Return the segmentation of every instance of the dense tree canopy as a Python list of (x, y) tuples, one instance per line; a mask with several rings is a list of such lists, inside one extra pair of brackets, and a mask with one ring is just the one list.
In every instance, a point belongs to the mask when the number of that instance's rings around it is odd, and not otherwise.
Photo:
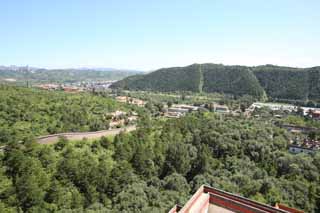
[[(269, 111), (261, 114), (260, 118), (235, 117), (207, 112), (196, 111), (178, 119), (153, 118), (151, 112), (161, 110), (161, 103), (153, 103), (146, 107), (151, 113), (141, 112), (137, 130), (130, 133), (123, 132), (113, 138), (103, 138), (93, 141), (68, 141), (62, 137), (56, 145), (39, 145), (34, 140), (34, 136), (63, 131), (86, 131), (106, 128), (108, 121), (104, 115), (117, 109), (130, 110), (128, 106), (119, 104), (101, 94), (69, 94), (61, 92), (52, 92), (20, 87), (0, 86), (0, 141), (7, 145), (0, 153), (0, 212), (165, 212), (176, 203), (184, 203), (201, 185), (206, 184), (271, 205), (279, 202), (311, 212), (320, 212), (320, 153), (309, 155), (303, 153), (295, 155), (288, 153), (288, 145), (291, 137), (289, 133), (273, 124)], [(278, 121), (290, 124), (318, 127), (320, 122), (294, 115), (290, 115)], [(238, 100), (247, 107), (247, 103), (252, 102), (251, 98), (245, 96)], [(311, 137), (320, 137), (312, 133)]]
[(1, 157), (0, 184), (0, 193), (1, 199), (0, 208), (1, 212), (22, 210), (27, 212), (48, 211), (64, 212), (68, 211), (85, 212), (97, 211), (104, 212), (165, 212), (176, 203), (183, 203), (201, 184), (206, 184), (253, 199), (270, 204), (279, 202), (303, 209), (307, 212), (319, 212), (320, 192), (319, 182), (320, 168), (320, 154), (310, 155), (303, 154), (293, 155), (288, 153), (287, 148), (289, 137), (288, 133), (268, 122), (238, 117), (218, 116), (211, 113), (196, 113), (174, 120), (151, 120), (146, 117), (139, 129), (131, 133), (122, 133), (112, 140), (105, 138), (95, 141), (88, 141), (68, 142), (61, 140), (57, 145), (39, 145), (29, 141), (24, 143), (9, 146)]
[(106, 114), (125, 107), (110, 99), (86, 94), (68, 94), (61, 92), (51, 92), (28, 88), (0, 85), (0, 144), (12, 141), (18, 141), (29, 137), (63, 132), (76, 131), (91, 131), (107, 129), (109, 124)]
[(260, 85), (254, 74), (253, 74), (249, 68), (241, 66), (227, 66), (211, 64), (203, 64), (202, 67), (202, 71), (204, 74), (204, 86), (203, 90), (207, 92), (214, 92), (232, 94), (237, 96), (248, 95), (261, 98), (265, 95), (263, 89)]
[(197, 92), (199, 89), (200, 73), (198, 65), (192, 65), (187, 67), (179, 67), (163, 69), (144, 75), (131, 76), (127, 78), (117, 82), (111, 87), (116, 88), (120, 88), (134, 90), (146, 90), (166, 92), (173, 91), (192, 91)]
[(265, 94), (270, 98), (274, 99), (289, 100), (297, 100), (306, 101), (311, 100), (320, 101), (320, 68), (316, 67), (303, 69), (299, 68), (282, 67), (270, 65), (253, 67), (237, 66), (226, 66), (218, 64), (195, 64), (186, 67), (161, 69), (148, 74), (136, 76), (131, 76), (115, 83), (112, 87), (133, 90), (171, 91), (216, 92), (230, 94), (237, 96), (250, 95), (261, 99), (265, 98)]

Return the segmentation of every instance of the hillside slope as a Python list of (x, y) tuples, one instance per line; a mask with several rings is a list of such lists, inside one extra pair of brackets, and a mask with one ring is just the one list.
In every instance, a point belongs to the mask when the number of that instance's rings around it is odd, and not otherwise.
[(194, 64), (186, 67), (181, 67), (167, 68), (161, 69), (151, 73), (144, 75), (138, 75), (129, 77), (119, 81), (112, 85), (113, 88), (119, 88), (131, 90), (145, 90), (166, 92), (175, 91), (189, 91), (198, 92), (199, 88), (200, 76), (199, 65)]
[(269, 96), (274, 98), (285, 99), (300, 99), (304, 100), (308, 98), (308, 78), (306, 70), (294, 68), (286, 67), (278, 67), (268, 65), (270, 66), (260, 66), (252, 69), (253, 71), (257, 78), (258, 78), (261, 85)]
[(145, 75), (138, 75), (129, 77), (115, 83), (110, 87), (131, 90), (140, 90), (161, 91), (165, 92), (176, 91), (209, 92), (215, 92), (239, 95), (243, 95), (247, 94), (261, 98), (264, 92), (255, 76), (253, 74), (248, 68), (237, 66), (226, 66), (214, 64), (195, 64), (185, 67), (171, 68), (161, 69)]
[(280, 99), (303, 100), (311, 100), (320, 101), (320, 67), (306, 68), (305, 69), (301, 68), (281, 67), (269, 65), (264, 66), (260, 66), (253, 68), (253, 72), (256, 76), (262, 86), (270, 97)]
[(300, 100), (307, 101), (309, 100), (320, 101), (320, 67), (306, 68), (294, 68), (269, 65), (253, 67), (239, 66), (226, 66), (218, 64), (195, 64), (187, 67), (171, 68), (161, 69), (145, 75), (133, 76), (124, 79), (113, 84), (111, 88), (116, 88), (132, 90), (170, 91), (215, 92), (230, 94), (237, 96), (248, 94), (260, 98), (267, 94), (268, 97), (277, 99)]
[(203, 90), (206, 92), (215, 92), (231, 94), (238, 96), (244, 95), (246, 94), (251, 95), (257, 97), (262, 97), (264, 93), (263, 89), (260, 85), (258, 80), (249, 68), (241, 66), (227, 66), (212, 64), (203, 64), (202, 68), (204, 75), (204, 86)]

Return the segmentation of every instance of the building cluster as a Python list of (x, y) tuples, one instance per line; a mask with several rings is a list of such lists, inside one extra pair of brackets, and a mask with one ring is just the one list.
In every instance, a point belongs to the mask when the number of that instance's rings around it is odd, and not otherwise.
[(138, 114), (135, 112), (131, 112), (130, 115), (126, 112), (117, 110), (118, 111), (113, 112), (109, 114), (106, 115), (110, 117), (109, 129), (119, 128), (128, 124), (132, 124), (136, 122), (138, 119)]
[[(320, 108), (304, 107), (299, 107), (294, 105), (277, 103), (269, 103), (255, 102), (247, 109), (246, 110), (246, 114), (250, 114), (256, 109), (265, 108), (263, 107), (267, 108), (272, 111), (282, 111), (291, 113), (292, 112), (298, 112), (298, 110), (301, 110), (303, 116), (308, 116), (314, 119), (320, 119)], [(276, 115), (276, 117), (279, 116), (281, 115)]]
[(140, 107), (144, 107), (147, 102), (140, 99), (130, 97), (126, 96), (117, 96), (116, 99), (118, 102), (131, 104), (136, 105)]
[(164, 115), (167, 117), (172, 118), (178, 118), (184, 116), (188, 113), (191, 112), (200, 110), (199, 109), (199, 107), (190, 105), (182, 104), (177, 104), (172, 106), (167, 109)]
[(77, 83), (77, 86), (83, 88), (84, 90), (91, 91), (104, 91), (108, 90), (111, 84), (115, 82), (116, 81), (92, 81), (88, 82), (83, 82)]
[(108, 89), (109, 87), (114, 81), (92, 81), (88, 82), (80, 82), (72, 83), (56, 84), (54, 83), (40, 84), (35, 87), (37, 87), (41, 89), (48, 90), (62, 90), (67, 92), (71, 92), (90, 91), (104, 91)]
[(319, 150), (320, 148), (320, 141), (317, 140), (305, 139), (301, 142), (297, 141), (299, 140), (292, 141), (290, 145), (289, 146), (289, 152), (296, 154), (301, 153), (305, 153), (310, 154), (315, 152)]
[(214, 112), (220, 113), (227, 114), (231, 112), (227, 106), (225, 105), (221, 105), (214, 103), (210, 103), (212, 104), (207, 104), (199, 106), (195, 106), (184, 104), (176, 104), (172, 106), (167, 108), (166, 112), (163, 114), (167, 117), (172, 118), (178, 118), (186, 115), (187, 113), (196, 111), (209, 109), (210, 110)]
[(227, 114), (231, 112), (228, 107), (229, 106), (224, 105), (220, 105), (220, 104), (213, 103), (212, 105), (212, 109), (214, 112)]
[(60, 85), (56, 84), (41, 84), (36, 86), (38, 87), (38, 88), (46, 90), (56, 90), (60, 89)]
[(82, 88), (77, 87), (75, 86), (71, 86), (56, 84), (41, 84), (36, 86), (38, 87), (38, 88), (46, 90), (61, 90), (67, 92), (79, 92), (83, 91)]
[(247, 111), (252, 112), (256, 109), (259, 109), (265, 107), (271, 110), (272, 111), (283, 111), (292, 112), (297, 110), (297, 107), (293, 105), (287, 104), (274, 103), (270, 103), (254, 102), (247, 110)]
[(223, 191), (212, 187), (206, 186), (201, 186), (185, 205), (181, 206), (176, 204), (168, 213), (229, 213), (303, 213), (303, 211), (289, 207), (285, 205), (281, 204), (277, 204), (274, 206), (264, 204), (245, 198), (241, 196)]

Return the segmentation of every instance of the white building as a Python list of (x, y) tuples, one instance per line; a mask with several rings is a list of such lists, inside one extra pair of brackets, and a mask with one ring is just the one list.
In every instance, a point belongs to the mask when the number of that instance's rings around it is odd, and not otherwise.
[(296, 111), (297, 109), (297, 107), (293, 105), (288, 104), (274, 103), (270, 103), (254, 102), (249, 108), (249, 110), (253, 111), (256, 108), (260, 109), (258, 108), (266, 107), (273, 111), (290, 111), (288, 112)]

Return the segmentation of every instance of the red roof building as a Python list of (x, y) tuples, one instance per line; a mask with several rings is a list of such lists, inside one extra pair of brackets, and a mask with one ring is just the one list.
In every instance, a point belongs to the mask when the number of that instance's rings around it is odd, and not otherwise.
[(201, 186), (198, 190), (190, 199), (184, 206), (175, 205), (168, 213), (228, 213), (304, 213), (302, 211), (285, 206), (281, 204), (276, 205), (275, 207), (257, 202), (240, 196), (207, 186)]
[(311, 113), (312, 118), (316, 119), (320, 119), (320, 110), (313, 110)]

